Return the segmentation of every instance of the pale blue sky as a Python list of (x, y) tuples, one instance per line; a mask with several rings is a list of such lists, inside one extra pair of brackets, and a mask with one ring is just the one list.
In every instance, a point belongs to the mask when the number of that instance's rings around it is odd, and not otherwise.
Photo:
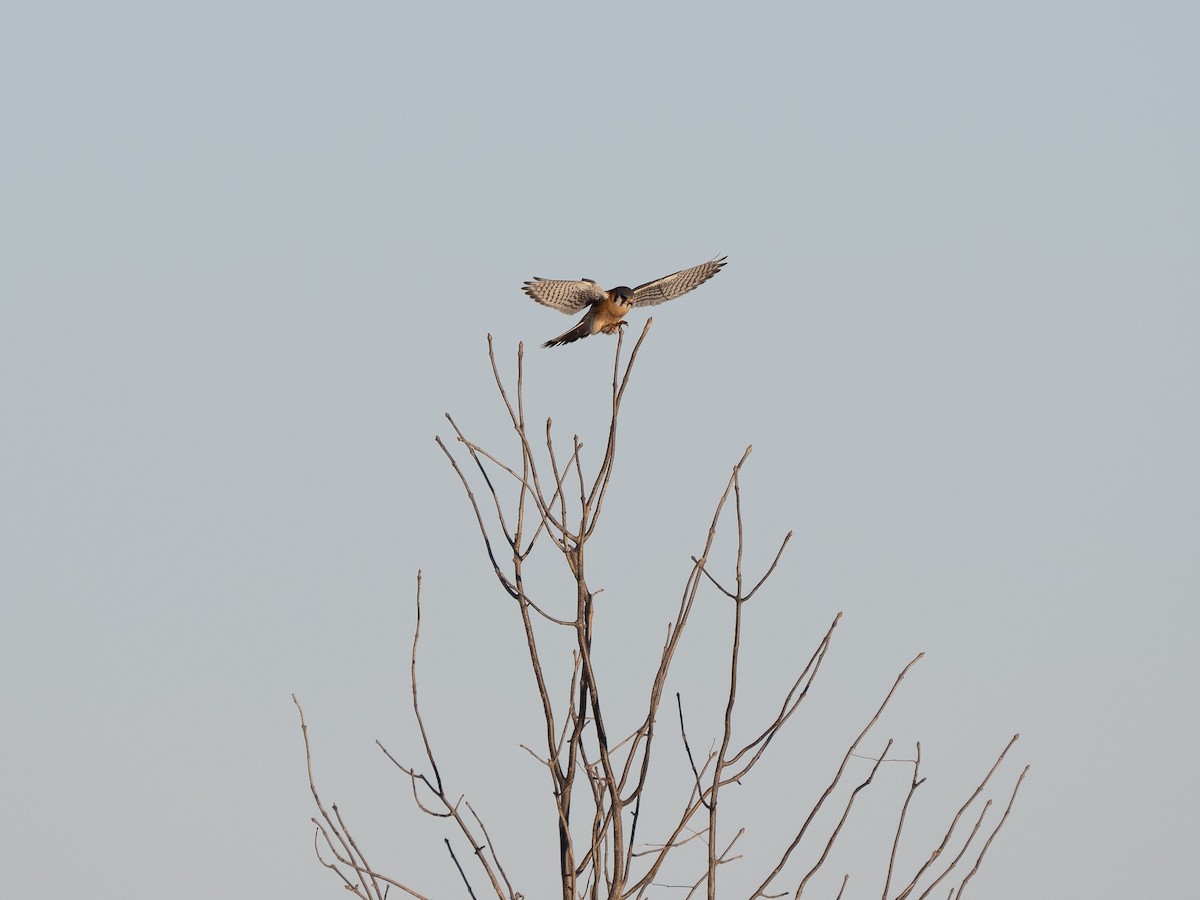
[[(819, 699), (759, 783), (746, 785), (748, 848), (768, 847), (810, 801), (811, 784), (910, 656), (927, 652), (877, 736), (925, 747), (929, 838), (1015, 731), (1023, 733), (1001, 782), (1033, 764), (1016, 809), (970, 889), (974, 898), (1167, 897), (1194, 883), (1200, 552), (1200, 12), (1194, 3), (689, 3), (9, 4), (0, 15), (0, 413), (5, 435), (0, 487), (1, 894), (5, 896), (319, 898), (343, 893), (312, 858), (301, 745), (289, 693), (305, 702), (326, 797), (339, 800), (376, 862), (437, 897), (462, 896), (434, 826), (414, 813), (372, 740), (416, 752), (405, 704), (414, 572), (426, 571), (426, 685), (446, 772), (491, 822), (526, 897), (545, 897), (553, 838), (536, 817), (546, 784), (517, 743), (537, 733), (510, 608), (491, 583), (464, 499), (432, 440), (447, 409), (482, 443), (512, 449), (487, 376), (484, 335), (491, 332), (507, 363), (525, 340), (531, 408), (598, 447), (613, 341), (601, 337), (550, 352), (535, 346), (570, 323), (519, 293), (531, 275), (634, 284), (726, 252), (729, 268), (687, 299), (659, 308), (626, 407), (621, 461), (590, 578), (611, 608), (613, 656), (655, 647), (729, 467), (754, 443), (744, 486), (756, 562), (792, 527), (797, 535), (754, 624), (761, 693), (746, 696), (747, 716), (776, 702), (768, 686), (845, 611)], [(689, 658), (699, 681), (723, 656), (720, 603), (714, 597)], [(867, 828), (846, 845), (862, 856), (853, 896), (878, 896)], [(863, 818), (889, 817), (909, 777), (895, 766)], [(491, 763), (472, 764), (494, 734)]]

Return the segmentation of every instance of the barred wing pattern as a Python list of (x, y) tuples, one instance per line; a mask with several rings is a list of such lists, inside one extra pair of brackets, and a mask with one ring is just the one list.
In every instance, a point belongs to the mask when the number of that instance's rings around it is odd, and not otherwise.
[(569, 315), (576, 313), (588, 306), (597, 302), (605, 297), (605, 292), (591, 279), (583, 279), (575, 281), (535, 278), (524, 283), (523, 291), (535, 301)]
[(726, 257), (721, 257), (641, 285), (633, 290), (632, 306), (637, 307), (653, 306), (676, 298), (696, 288), (714, 276), (726, 264)]

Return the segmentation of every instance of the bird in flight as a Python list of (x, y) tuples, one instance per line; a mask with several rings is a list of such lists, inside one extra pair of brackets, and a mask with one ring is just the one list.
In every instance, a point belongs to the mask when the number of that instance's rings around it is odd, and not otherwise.
[(570, 315), (587, 308), (587, 312), (578, 324), (563, 334), (544, 343), (543, 347), (560, 346), (600, 332), (612, 334), (628, 323), (623, 318), (632, 308), (656, 305), (683, 295), (709, 280), (725, 265), (726, 257), (721, 257), (635, 287), (619, 286), (606, 291), (590, 279), (560, 280), (537, 278), (524, 283), (523, 291), (537, 302)]

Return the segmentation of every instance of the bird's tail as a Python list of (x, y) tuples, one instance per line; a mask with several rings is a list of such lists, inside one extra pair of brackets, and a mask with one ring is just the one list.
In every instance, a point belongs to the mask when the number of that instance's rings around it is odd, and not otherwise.
[(542, 348), (547, 348), (559, 346), (570, 343), (590, 335), (590, 322), (586, 317), (572, 328), (566, 332), (542, 344)]

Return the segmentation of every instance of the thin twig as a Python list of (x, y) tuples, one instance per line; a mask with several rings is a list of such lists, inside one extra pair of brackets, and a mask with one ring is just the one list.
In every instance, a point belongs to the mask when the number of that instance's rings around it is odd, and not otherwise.
[[(334, 818), (329, 813), (319, 795), (313, 773), (311, 747), (309, 738), (308, 729), (303, 710), (294, 693), (291, 698), (298, 711), (305, 750), (306, 769), (310, 791), (321, 817), (319, 822), (316, 818), (312, 820), (336, 859), (343, 864), (352, 867), (360, 879), (365, 874), (383, 881), (420, 900), (429, 900), (425, 896), (402, 883), (380, 875), (370, 870), (364, 860), (361, 865), (353, 860), (354, 848), (342, 835)], [(318, 848), (317, 856), (321, 864), (336, 871), (348, 888), (362, 896), (336, 867), (323, 859)], [(343, 853), (339, 853), (330, 835), (330, 831), (342, 847)]]
[[(676, 692), (677, 703), (680, 725), (681, 734), (686, 752), (694, 777), (695, 789), (698, 795), (702, 795), (704, 792), (700, 782), (700, 774), (696, 767), (686, 732), (680, 694)], [(708, 802), (704, 800), (706, 808), (708, 806)]]
[(1006, 745), (990, 769), (971, 795), (962, 805), (953, 818), (940, 843), (931, 854), (929, 858), (918, 870), (908, 885), (897, 895), (896, 900), (904, 900), (912, 893), (917, 883), (946, 847), (959, 821), (966, 810), (983, 791), (1011, 748), (1019, 738), (1019, 734), (1015, 734)]
[(884, 749), (870, 771), (866, 779), (852, 790), (840, 818), (828, 839), (820, 857), (801, 880), (796, 890), (794, 897), (799, 900), (807, 883), (825, 863), (832, 848), (850, 815), (854, 803), (859, 793), (871, 784), (881, 764), (889, 751), (893, 741), (889, 739)]
[(1018, 792), (1031, 766), (1026, 765), (1018, 778), (1005, 810), (999, 821), (987, 839), (977, 858), (973, 867), (961, 884), (958, 891), (958, 896), (960, 900), (968, 883), (977, 872), (982, 862), (983, 858), (997, 834), (1005, 823), (1011, 811)]
[(455, 854), (448, 838), (444, 838), (444, 843), (461, 877), (472, 900), (476, 900), (476, 896), (471, 886), (468, 878)]
[(814, 806), (803, 824), (783, 854), (775, 867), (750, 897), (750, 900), (765, 895), (765, 891), (782, 870), (790, 857), (803, 838), (824, 803), (839, 783), (849, 760), (861, 742), (875, 725), (908, 672), (925, 655), (921, 652), (907, 664), (897, 677), (888, 693), (870, 720), (848, 749), (834, 777)]

